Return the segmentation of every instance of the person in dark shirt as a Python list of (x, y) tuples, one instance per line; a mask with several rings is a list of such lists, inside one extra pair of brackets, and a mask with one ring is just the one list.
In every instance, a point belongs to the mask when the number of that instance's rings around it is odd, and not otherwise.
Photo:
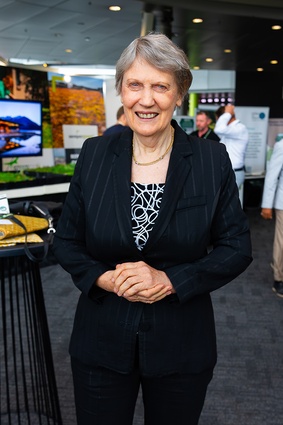
[(118, 109), (117, 114), (117, 123), (105, 130), (106, 131), (102, 134), (105, 135), (110, 135), (115, 133), (115, 134), (123, 131), (127, 125), (127, 120), (124, 111), (124, 107), (122, 106)]
[(196, 115), (196, 124), (197, 130), (191, 133), (191, 135), (196, 136), (200, 138), (213, 140), (218, 141), (220, 141), (220, 139), (216, 133), (209, 127), (212, 121), (209, 115), (206, 111), (198, 111)]

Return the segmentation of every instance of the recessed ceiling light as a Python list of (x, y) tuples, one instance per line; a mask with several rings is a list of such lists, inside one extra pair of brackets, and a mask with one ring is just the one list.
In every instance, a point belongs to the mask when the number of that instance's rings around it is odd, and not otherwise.
[(226, 53), (230, 53), (233, 51), (230, 49), (224, 49), (224, 52)]
[(47, 63), (43, 63), (42, 67), (43, 66), (45, 68), (49, 67), (48, 66), (48, 64)]
[(264, 70), (264, 69), (260, 67), (258, 68), (257, 69), (258, 72), (263, 72)]
[(278, 64), (278, 61), (276, 60), (271, 60), (270, 63), (273, 64)]
[(117, 5), (111, 5), (113, 6), (109, 6), (109, 10), (111, 11), (115, 11), (116, 12), (121, 10), (121, 7)]
[(203, 19), (201, 18), (195, 18), (191, 21), (196, 24), (204, 22), (203, 21)]
[(199, 70), (201, 68), (198, 66), (194, 66), (193, 69), (195, 70)]
[(65, 74), (63, 78), (66, 83), (70, 83), (72, 78), (71, 77), (71, 76), (66, 74), (66, 76)]
[(72, 53), (72, 49), (68, 49), (70, 48), (64, 50), (66, 51), (64, 52), (68, 53)]
[(272, 30), (281, 30), (282, 27), (279, 25), (274, 25), (270, 28), (272, 28)]
[(209, 57), (204, 60), (207, 62), (213, 62), (213, 58), (209, 58)]

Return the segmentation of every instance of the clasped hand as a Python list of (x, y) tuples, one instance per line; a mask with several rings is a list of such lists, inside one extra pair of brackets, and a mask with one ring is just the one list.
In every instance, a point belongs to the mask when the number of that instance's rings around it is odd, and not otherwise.
[(112, 275), (111, 281), (113, 285), (113, 292), (120, 296), (122, 296), (132, 302), (137, 302), (152, 303), (158, 301), (175, 292), (173, 287), (168, 277), (165, 272), (153, 268), (142, 261), (137, 262), (129, 262), (117, 265)]

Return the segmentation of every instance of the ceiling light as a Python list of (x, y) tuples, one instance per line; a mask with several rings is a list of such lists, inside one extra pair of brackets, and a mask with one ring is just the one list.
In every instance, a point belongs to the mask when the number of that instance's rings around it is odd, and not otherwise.
[(281, 30), (282, 27), (279, 25), (274, 25), (270, 28), (272, 28), (272, 30)]
[(213, 62), (213, 58), (209, 58), (209, 57), (204, 60), (207, 62)]
[(65, 82), (68, 83), (72, 82), (71, 81), (71, 76), (69, 75), (64, 75), (64, 77), (63, 77)]
[(109, 6), (109, 10), (112, 11), (116, 12), (121, 10), (121, 7), (117, 5), (111, 5), (113, 6)]
[(258, 68), (257, 69), (258, 72), (263, 72), (264, 70), (264, 69), (260, 67)]
[(233, 51), (230, 49), (224, 49), (224, 52), (226, 53), (230, 53)]
[(7, 66), (8, 64), (8, 62), (5, 58), (1, 57), (0, 58), (0, 66)]
[(64, 52), (68, 53), (72, 53), (72, 49), (68, 49), (70, 48), (64, 50), (66, 51)]
[(201, 68), (198, 66), (194, 66), (193, 69), (195, 70), (199, 70)]
[(47, 63), (43, 63), (42, 65), (45, 69), (46, 67), (47, 69), (48, 65)]
[(271, 60), (270, 63), (274, 65), (274, 64), (278, 64), (278, 61), (276, 60)]
[(22, 65), (31, 65), (29, 66), (38, 65), (42, 65), (46, 62), (45, 61), (41, 61), (34, 59), (29, 58), (27, 59), (13, 58), (9, 58), (9, 62), (12, 63), (14, 63)]
[(201, 18), (195, 18), (191, 21), (196, 24), (204, 22), (203, 21), (203, 19)]

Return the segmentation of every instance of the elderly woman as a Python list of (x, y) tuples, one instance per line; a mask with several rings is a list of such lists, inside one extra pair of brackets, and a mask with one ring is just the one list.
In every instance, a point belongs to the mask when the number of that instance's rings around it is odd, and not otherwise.
[(172, 119), (175, 107), (180, 105), (190, 86), (192, 78), (186, 54), (164, 35), (151, 33), (135, 40), (125, 49), (117, 63), (116, 88), (123, 104), (129, 127), (122, 134), (92, 138), (85, 141), (76, 168), (57, 229), (54, 244), (54, 252), (59, 262), (71, 275), (74, 283), (81, 292), (76, 312), (70, 347), (78, 425), (132, 425), (137, 395), (141, 386), (146, 425), (194, 425), (198, 422), (216, 361), (215, 327), (210, 292), (225, 285), (245, 270), (251, 261), (250, 235), (247, 220), (240, 204), (234, 173), (224, 146), (216, 142), (204, 143), (202, 139), (190, 138)]

